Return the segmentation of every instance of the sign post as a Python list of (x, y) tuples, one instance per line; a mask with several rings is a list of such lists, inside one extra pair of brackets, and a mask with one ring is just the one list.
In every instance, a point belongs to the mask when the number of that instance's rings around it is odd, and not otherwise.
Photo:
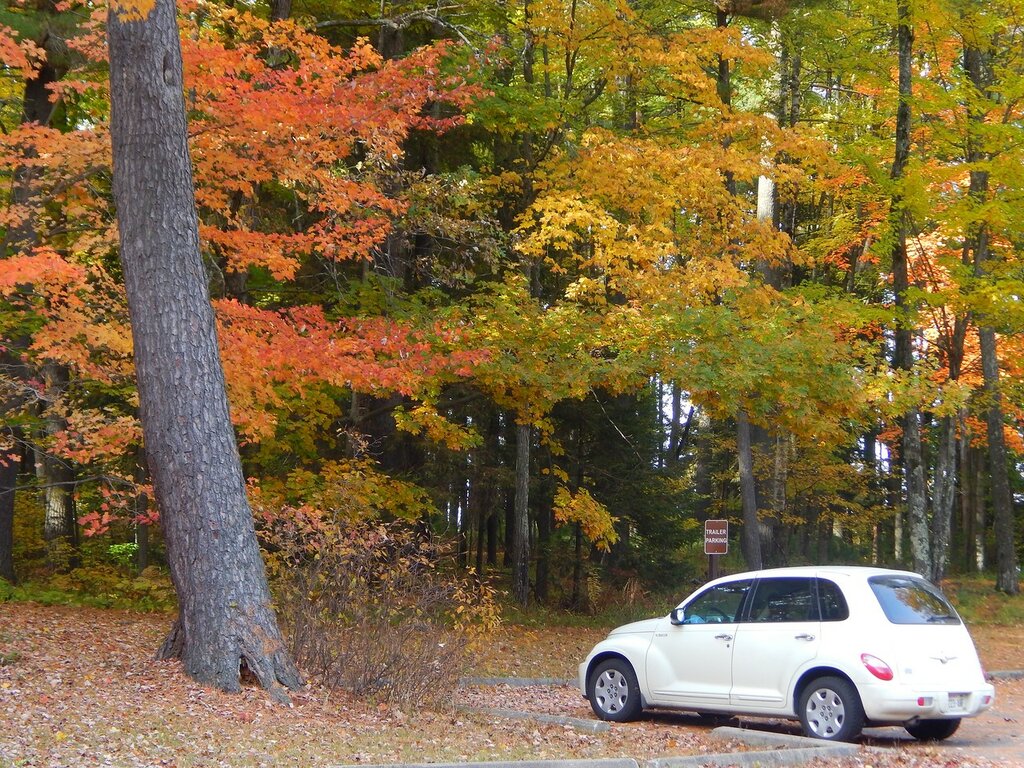
[(704, 552), (708, 555), (709, 563), (708, 567), (710, 580), (718, 577), (718, 557), (728, 553), (729, 526), (727, 520), (720, 519), (705, 521), (704, 534)]

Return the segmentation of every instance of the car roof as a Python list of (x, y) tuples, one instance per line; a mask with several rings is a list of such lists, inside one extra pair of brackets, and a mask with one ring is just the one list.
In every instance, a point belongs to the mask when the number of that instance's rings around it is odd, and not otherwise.
[(715, 583), (744, 578), (749, 578), (826, 576), (831, 575), (864, 578), (879, 575), (895, 575), (922, 578), (920, 574), (904, 570), (898, 570), (869, 566), (827, 565), (809, 565), (763, 569), (738, 573), (725, 576), (708, 583)]

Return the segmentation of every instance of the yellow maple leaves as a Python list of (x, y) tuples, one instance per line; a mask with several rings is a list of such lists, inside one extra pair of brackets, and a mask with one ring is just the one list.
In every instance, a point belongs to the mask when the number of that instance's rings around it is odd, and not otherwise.
[(145, 20), (156, 6), (156, 0), (110, 0), (110, 10), (123, 22), (133, 22)]

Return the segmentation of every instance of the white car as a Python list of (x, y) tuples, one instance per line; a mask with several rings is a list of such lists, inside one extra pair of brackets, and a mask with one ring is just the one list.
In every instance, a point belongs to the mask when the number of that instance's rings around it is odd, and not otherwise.
[(697, 590), (667, 616), (621, 626), (596, 645), (579, 668), (579, 686), (599, 718), (623, 722), (637, 717), (645, 708), (668, 708), (723, 715), (747, 715), (799, 719), (806, 736), (837, 741), (852, 741), (866, 725), (901, 725), (918, 740), (939, 740), (953, 735), (962, 718), (976, 716), (994, 703), (994, 688), (988, 684), (966, 626), (938, 588), (915, 573), (875, 568), (824, 566), (762, 570), (716, 579)]

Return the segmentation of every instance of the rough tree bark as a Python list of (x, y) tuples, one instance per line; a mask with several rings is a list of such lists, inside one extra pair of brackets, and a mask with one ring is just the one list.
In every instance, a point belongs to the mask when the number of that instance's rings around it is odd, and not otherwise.
[(122, 20), (113, 9), (108, 20), (114, 196), (117, 208), (122, 260), (131, 321), (143, 433), (157, 503), (162, 515), (170, 571), (179, 599), (180, 615), (159, 655), (181, 657), (188, 676), (227, 691), (240, 690), (240, 665), (244, 664), (276, 699), (287, 700), (285, 689), (301, 685), (300, 675), (285, 648), (276, 621), (246, 496), (239, 455), (230, 419), (213, 314), (199, 244), (191, 165), (188, 153), (180, 44), (174, 0), (158, 0), (144, 20)]

